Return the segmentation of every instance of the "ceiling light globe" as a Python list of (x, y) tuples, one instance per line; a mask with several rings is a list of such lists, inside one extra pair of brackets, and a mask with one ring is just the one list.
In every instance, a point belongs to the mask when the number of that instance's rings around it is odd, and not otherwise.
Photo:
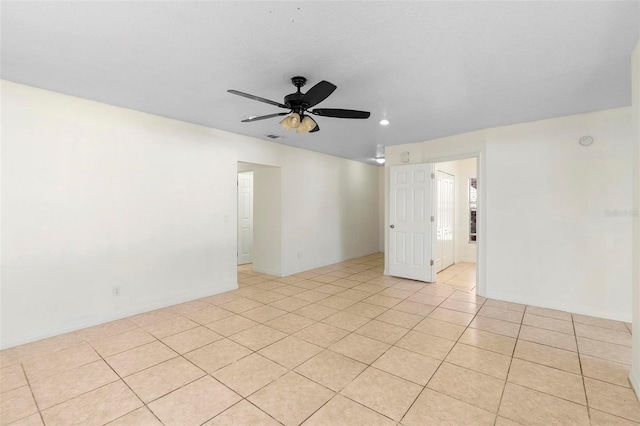
[(375, 161), (379, 164), (384, 164), (385, 162), (385, 158), (376, 158)]
[(306, 133), (314, 129), (317, 125), (315, 121), (308, 116), (305, 116), (299, 126), (297, 127), (296, 132), (299, 133)]
[(389, 120), (385, 119), (381, 119), (379, 123), (384, 126), (388, 125), (390, 123)]
[(288, 131), (292, 128), (298, 128), (300, 124), (300, 115), (297, 113), (292, 113), (292, 114), (286, 117), (282, 120), (281, 120), (279, 124)]

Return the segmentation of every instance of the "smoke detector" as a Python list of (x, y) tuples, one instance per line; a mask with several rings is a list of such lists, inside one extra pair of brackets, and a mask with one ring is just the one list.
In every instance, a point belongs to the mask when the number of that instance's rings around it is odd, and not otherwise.
[(585, 146), (585, 147), (591, 145), (593, 142), (593, 137), (589, 136), (583, 136), (579, 141), (580, 145)]

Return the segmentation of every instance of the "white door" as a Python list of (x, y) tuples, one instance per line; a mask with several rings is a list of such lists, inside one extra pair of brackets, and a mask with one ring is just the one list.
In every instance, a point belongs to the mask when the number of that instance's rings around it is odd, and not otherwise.
[(238, 247), (237, 251), (238, 261), (238, 265), (243, 264), (252, 263), (253, 227), (253, 172), (238, 173)]
[(394, 166), (390, 167), (390, 198), (389, 237), (390, 245), (389, 266), (388, 270), (390, 275), (428, 282), (435, 282), (435, 270), (433, 257), (435, 250), (435, 241), (432, 237), (435, 226), (433, 209), (434, 205), (435, 183), (434, 166), (431, 162), (425, 164)]
[(454, 233), (455, 213), (454, 190), (455, 186), (454, 176), (438, 170), (437, 175), (437, 197), (436, 220), (436, 273), (454, 264)]

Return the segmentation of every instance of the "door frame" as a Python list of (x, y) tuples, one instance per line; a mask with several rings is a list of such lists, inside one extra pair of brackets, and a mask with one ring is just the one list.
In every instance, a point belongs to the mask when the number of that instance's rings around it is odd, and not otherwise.
[[(282, 216), (280, 199), (282, 191), (281, 178), (281, 167), (251, 162), (238, 159), (235, 174), (235, 180), (237, 184), (238, 173), (252, 171), (254, 175), (253, 202), (254, 213), (253, 240), (253, 254), (252, 271), (277, 276), (282, 276), (281, 239), (281, 226)], [(233, 220), (236, 239), (234, 258), (237, 268), (238, 246), (237, 240), (238, 224), (238, 218), (237, 187), (236, 190), (236, 199)]]
[[(484, 233), (486, 221), (486, 161), (483, 152), (474, 150), (458, 154), (445, 156), (433, 157), (425, 157), (420, 159), (420, 163), (437, 163), (476, 158), (476, 171), (478, 186), (477, 191), (478, 199), (477, 216), (478, 214), (477, 229), (476, 264), (476, 293), (481, 296), (486, 296), (487, 287), (486, 278), (486, 252), (487, 242)], [(389, 276), (388, 268), (389, 216), (388, 206), (389, 204), (389, 172), (385, 173), (385, 195), (386, 199), (384, 231), (385, 243), (385, 267), (384, 274)], [(385, 165), (385, 169), (389, 169), (391, 165)]]

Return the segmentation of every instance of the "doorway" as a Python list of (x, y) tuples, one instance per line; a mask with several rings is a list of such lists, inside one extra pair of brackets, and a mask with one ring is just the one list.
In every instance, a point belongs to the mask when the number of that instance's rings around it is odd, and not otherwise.
[(476, 284), (477, 234), (476, 230), (477, 216), (477, 158), (468, 158), (453, 161), (439, 162), (435, 164), (437, 184), (436, 210), (436, 282), (441, 283), (467, 291), (473, 290)]
[(236, 251), (237, 265), (242, 265), (243, 270), (249, 270), (281, 277), (281, 168), (273, 166), (244, 162), (238, 162), (237, 175), (237, 211), (236, 218), (237, 246)]
[(481, 241), (479, 226), (482, 220), (478, 215), (478, 200), (482, 195), (476, 190), (479, 171), (479, 154), (472, 153), (456, 157), (439, 159), (429, 163), (395, 166), (389, 168), (389, 212), (387, 228), (389, 254), (387, 258), (386, 273), (394, 276), (449, 285), (465, 291), (475, 290), (476, 286), (478, 250), (476, 241)]

